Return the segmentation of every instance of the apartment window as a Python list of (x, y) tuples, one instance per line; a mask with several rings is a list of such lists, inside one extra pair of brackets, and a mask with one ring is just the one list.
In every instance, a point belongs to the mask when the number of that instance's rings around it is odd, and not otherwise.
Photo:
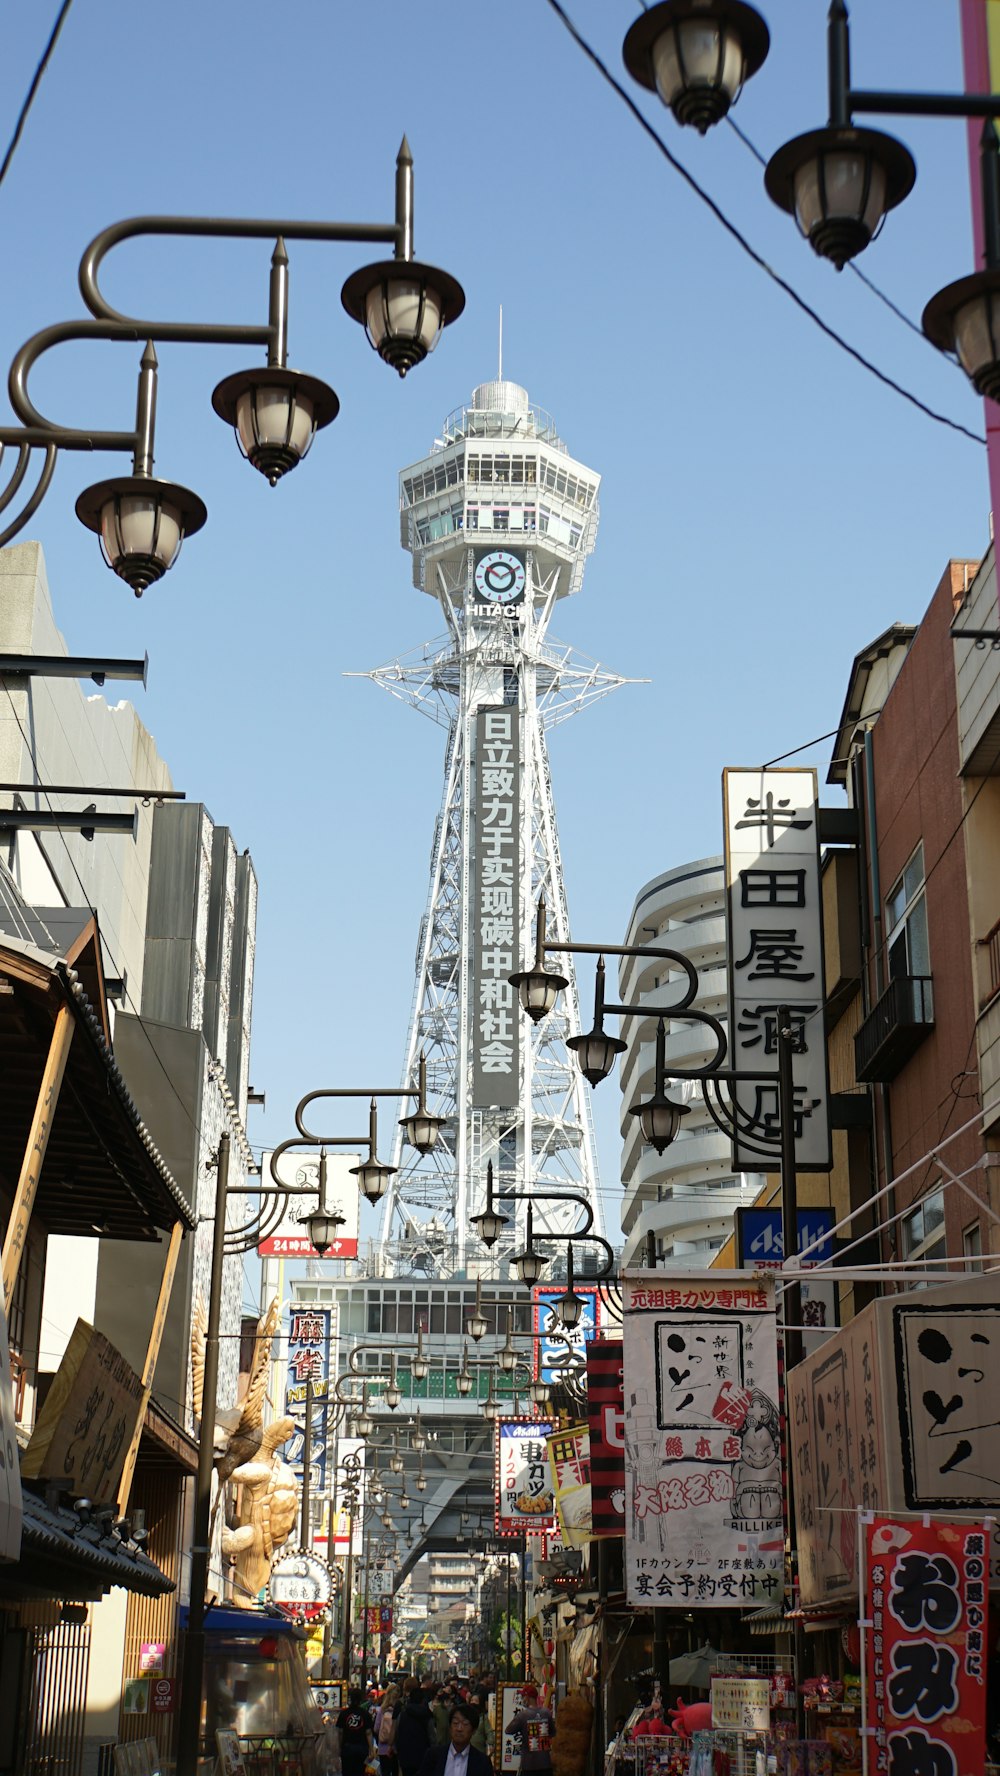
[(886, 914), (888, 965), (890, 977), (896, 979), (906, 976), (931, 976), (926, 909), (923, 842), (917, 846), (905, 868), (886, 900)]
[(963, 1230), (963, 1251), (966, 1261), (966, 1269), (976, 1274), (980, 1273), (981, 1267), (978, 1261), (982, 1255), (982, 1236), (980, 1223), (976, 1221)]
[(944, 1192), (943, 1187), (926, 1194), (901, 1220), (901, 1235), (903, 1256), (908, 1260), (944, 1259), (947, 1255), (944, 1219)]

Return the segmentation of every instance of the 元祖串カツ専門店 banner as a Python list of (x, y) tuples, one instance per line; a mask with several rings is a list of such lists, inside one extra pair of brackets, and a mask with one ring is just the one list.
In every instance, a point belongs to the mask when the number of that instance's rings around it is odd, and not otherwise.
[(781, 1601), (784, 1587), (784, 1530), (774, 1281), (737, 1272), (675, 1273), (652, 1271), (627, 1274), (623, 1282), (623, 1348), (626, 1491), (625, 1562), (627, 1599), (630, 1605), (711, 1608)]

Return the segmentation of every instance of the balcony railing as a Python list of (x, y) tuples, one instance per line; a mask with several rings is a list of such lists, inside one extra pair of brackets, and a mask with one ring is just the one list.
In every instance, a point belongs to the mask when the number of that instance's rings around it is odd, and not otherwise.
[(856, 1077), (860, 1081), (886, 1083), (892, 1081), (934, 1025), (932, 982), (931, 976), (901, 976), (891, 980), (855, 1036)]

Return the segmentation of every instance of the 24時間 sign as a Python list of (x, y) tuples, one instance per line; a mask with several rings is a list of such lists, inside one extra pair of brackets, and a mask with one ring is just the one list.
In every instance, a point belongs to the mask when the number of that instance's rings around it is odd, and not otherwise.
[(777, 1159), (780, 1124), (777, 1075), (779, 1007), (787, 1007), (792, 1034), (796, 1165), (800, 1171), (828, 1171), (831, 1164), (826, 1046), (823, 1015), (824, 981), (816, 773), (809, 769), (756, 770), (728, 769), (723, 774), (729, 965), (729, 1061), (737, 1072), (772, 1073), (775, 1077), (749, 1080), (735, 1088), (741, 1126), (733, 1145), (733, 1170), (762, 1170), (762, 1159)]
[(473, 1012), (472, 1017), (473, 1105), (514, 1108), (519, 1098), (519, 1007), (509, 976), (521, 967), (519, 768), (519, 721), (517, 705), (480, 708), (475, 717), (476, 746), (474, 812), (475, 876), (473, 946)]
[(989, 1532), (984, 1524), (875, 1517), (866, 1526), (867, 1593), (870, 1641), (866, 1664), (868, 1687), (867, 1729), (875, 1745), (867, 1769), (892, 1776), (982, 1776), (985, 1754)]

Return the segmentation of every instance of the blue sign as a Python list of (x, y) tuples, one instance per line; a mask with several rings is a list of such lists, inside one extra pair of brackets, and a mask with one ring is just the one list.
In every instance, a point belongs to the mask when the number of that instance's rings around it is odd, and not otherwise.
[[(558, 1380), (559, 1371), (565, 1367), (569, 1348), (582, 1356), (586, 1345), (597, 1336), (599, 1317), (597, 1289), (573, 1285), (582, 1303), (582, 1312), (577, 1326), (571, 1330), (564, 1327), (557, 1305), (565, 1294), (565, 1287), (534, 1288), (535, 1331), (539, 1336), (538, 1375), (544, 1382)], [(547, 1333), (558, 1333), (562, 1336), (546, 1336)]]
[(331, 1309), (292, 1304), (288, 1337), (286, 1413), (294, 1422), (294, 1429), (285, 1447), (284, 1458), (294, 1471), (301, 1485), (303, 1472), (306, 1384), (309, 1379), (313, 1381), (314, 1395), (312, 1412), (311, 1489), (316, 1497), (325, 1490), (327, 1470), (328, 1412), (327, 1402), (330, 1368)]
[[(784, 1248), (780, 1206), (763, 1208), (746, 1208), (737, 1210), (737, 1261), (740, 1267), (778, 1267), (784, 1262)], [(808, 1265), (831, 1260), (833, 1253), (834, 1210), (828, 1207), (797, 1209), (798, 1251), (811, 1247), (805, 1261)]]

